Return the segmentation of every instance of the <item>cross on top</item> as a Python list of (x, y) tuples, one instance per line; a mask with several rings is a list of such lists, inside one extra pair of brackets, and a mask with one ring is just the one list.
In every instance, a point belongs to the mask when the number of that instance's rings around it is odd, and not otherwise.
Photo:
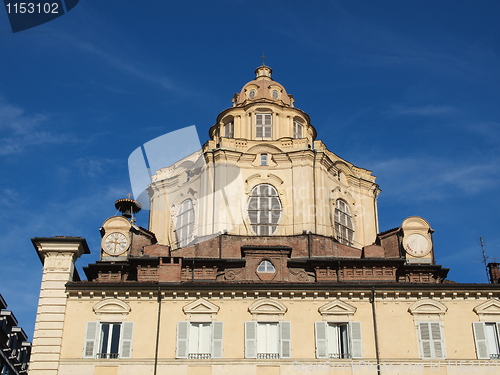
[(262, 59), (262, 66), (265, 66), (265, 62), (264, 61), (266, 57), (263, 53), (261, 57)]
[(128, 199), (131, 199), (132, 195), (133, 194), (129, 193), (127, 195)]

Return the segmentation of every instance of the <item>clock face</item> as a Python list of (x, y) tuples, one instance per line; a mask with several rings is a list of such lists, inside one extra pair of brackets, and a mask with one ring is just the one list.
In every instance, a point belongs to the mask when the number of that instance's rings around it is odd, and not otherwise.
[(406, 237), (403, 243), (406, 252), (411, 255), (417, 257), (422, 257), (426, 255), (430, 252), (429, 240), (424, 236), (417, 233), (413, 233)]
[(110, 234), (105, 238), (103, 250), (108, 254), (114, 256), (119, 255), (126, 251), (129, 245), (128, 237), (124, 234), (119, 232), (115, 232)]

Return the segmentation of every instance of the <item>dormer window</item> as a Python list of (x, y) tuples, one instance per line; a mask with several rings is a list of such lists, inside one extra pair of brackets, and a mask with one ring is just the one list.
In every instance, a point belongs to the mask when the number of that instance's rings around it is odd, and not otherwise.
[(248, 94), (249, 99), (254, 99), (256, 95), (256, 91), (253, 89), (251, 89)]
[(224, 125), (224, 136), (227, 138), (234, 138), (234, 124), (232, 120)]
[(270, 113), (260, 113), (256, 114), (256, 137), (259, 138), (271, 138), (272, 136), (272, 114)]
[(298, 139), (299, 138), (303, 138), (303, 125), (300, 123), (296, 121), (294, 121), (294, 138)]
[(257, 269), (257, 272), (266, 273), (273, 273), (275, 272), (275, 268), (273, 264), (268, 260), (263, 260), (259, 265)]
[(272, 93), (272, 98), (276, 100), (279, 98), (279, 94), (277, 90), (273, 90)]

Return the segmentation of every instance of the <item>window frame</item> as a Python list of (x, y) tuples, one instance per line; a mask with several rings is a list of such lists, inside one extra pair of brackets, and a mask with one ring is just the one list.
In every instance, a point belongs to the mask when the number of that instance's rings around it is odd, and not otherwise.
[[(418, 335), (420, 350), (420, 354), (422, 359), (446, 359), (445, 351), (444, 336), (443, 334), (442, 323), (438, 321), (419, 321), (417, 326), (418, 330)], [(436, 332), (439, 337), (435, 337)], [(427, 326), (425, 330), (422, 327)]]
[[(272, 235), (277, 231), (282, 214), (282, 204), (277, 189), (273, 186), (269, 184), (259, 184), (254, 186), (250, 194), (247, 206), (247, 213), (252, 229), (256, 235)], [(268, 188), (267, 192), (263, 191), (264, 186)]]
[[(361, 322), (347, 322), (317, 321), (315, 325), (316, 358), (335, 359), (355, 359), (363, 357), (362, 350)], [(330, 335), (328, 333), (329, 327), (346, 327), (345, 335), (343, 336), (341, 331), (336, 329), (337, 333), (337, 353), (330, 353), (329, 351), (332, 345), (329, 339)], [(340, 351), (341, 346), (345, 348), (346, 352), (342, 353)]]
[(303, 133), (304, 125), (298, 121), (294, 120), (293, 138), (298, 139), (303, 138)]
[[(176, 358), (197, 359), (204, 359), (223, 358), (223, 322), (219, 321), (179, 321), (177, 325), (177, 332), (176, 337), (177, 341), (176, 348)], [(209, 342), (210, 348), (210, 353), (191, 353), (190, 338), (191, 340), (190, 331), (191, 327), (195, 325), (199, 325), (202, 324), (209, 324), (211, 328), (210, 331), (210, 338)]]
[[(263, 259), (259, 264), (257, 268), (257, 272), (262, 273), (274, 273), (276, 272), (276, 268), (273, 263), (269, 260), (267, 259)], [(264, 270), (260, 270), (261, 266), (265, 267), (264, 268)]]
[[(487, 322), (473, 322), (473, 328), (476, 351), (477, 359), (491, 359), (496, 360), (500, 359), (500, 322), (485, 321)], [(493, 326), (494, 332), (494, 336), (493, 340), (488, 334), (486, 330), (486, 326)], [(494, 350), (492, 350), (492, 346), (495, 346)]]
[(334, 228), (336, 236), (337, 241), (347, 246), (353, 246), (354, 242), (354, 232), (355, 234), (353, 218), (350, 212), (349, 204), (345, 200), (341, 199), (337, 199), (335, 203), (334, 218)]
[[(192, 240), (193, 235), (194, 231), (195, 218), (194, 203), (191, 198), (187, 198), (179, 204), (179, 209), (176, 218), (176, 224), (175, 228), (177, 243), (180, 248), (187, 246)], [(190, 202), (190, 206), (185, 207), (185, 203)]]
[(224, 124), (224, 137), (229, 138), (234, 138), (234, 121), (230, 121)]
[[(100, 321), (94, 321), (92, 322), (87, 322), (83, 358), (102, 359), (114, 359), (131, 358), (134, 324), (133, 322)], [(111, 352), (111, 344), (113, 340), (112, 336), (116, 333), (113, 329), (109, 331), (113, 333), (108, 336), (107, 346), (109, 346), (105, 353), (102, 352), (103, 344), (103, 325), (107, 325), (120, 326), (118, 341), (117, 353)]]
[[(256, 138), (267, 139), (272, 138), (273, 130), (273, 116), (272, 112), (265, 112), (261, 113), (255, 113), (255, 124)], [(270, 121), (266, 121), (267, 118)]]
[[(244, 330), (245, 332), (245, 358), (268, 359), (272, 359), (291, 358), (291, 321), (278, 321), (272, 320), (270, 321), (249, 321), (245, 322)], [(259, 330), (259, 324), (262, 325), (277, 324), (278, 328), (278, 335), (277, 339), (278, 353), (258, 353), (259, 347), (259, 335), (261, 340), (265, 340), (262, 336), (262, 330)], [(266, 336), (265, 341), (270, 339)]]

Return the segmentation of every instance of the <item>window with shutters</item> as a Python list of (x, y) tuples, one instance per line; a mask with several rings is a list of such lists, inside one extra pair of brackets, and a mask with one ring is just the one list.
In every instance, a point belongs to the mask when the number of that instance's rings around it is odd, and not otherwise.
[(224, 126), (224, 136), (227, 138), (234, 138), (234, 125), (233, 121), (229, 121), (231, 122), (227, 122)]
[(348, 204), (344, 200), (338, 199), (336, 202), (335, 214), (334, 215), (335, 221), (335, 229), (337, 240), (341, 243), (345, 245), (352, 246), (353, 244), (354, 231), (352, 218)]
[(280, 322), (264, 322), (250, 321), (245, 323), (245, 358), (270, 359), (291, 358), (291, 322), (282, 321)]
[(181, 204), (177, 216), (176, 231), (179, 247), (185, 247), (191, 242), (193, 234), (195, 217), (194, 212), (193, 201), (190, 199), (185, 199)]
[(222, 352), (223, 348), (222, 344), (223, 336), (223, 322), (197, 322), (179, 321), (177, 329), (177, 337), (176, 358), (203, 359), (222, 358)]
[(261, 184), (253, 187), (250, 197), (248, 207), (248, 213), (252, 229), (258, 235), (272, 235), (277, 230), (278, 224), (281, 214), (281, 203), (277, 191), (273, 186), (266, 184)]
[(316, 358), (343, 359), (358, 358), (362, 358), (361, 331), (361, 322), (328, 322), (322, 321), (315, 323), (316, 351)]
[(418, 325), (419, 337), (420, 341), (421, 357), (424, 359), (441, 359), (445, 358), (444, 348), (444, 344), (441, 323), (439, 322), (419, 322)]
[(303, 138), (303, 125), (300, 123), (296, 121), (294, 121), (294, 138), (298, 139), (299, 138)]
[(272, 114), (270, 113), (259, 113), (257, 114), (256, 115), (256, 138), (271, 138), (272, 136)]
[(133, 329), (133, 322), (87, 322), (86, 334), (84, 352), (84, 358), (112, 359), (123, 358), (130, 358), (131, 356)]
[(500, 323), (496, 322), (474, 322), (473, 327), (476, 349), (477, 359), (500, 359)]

